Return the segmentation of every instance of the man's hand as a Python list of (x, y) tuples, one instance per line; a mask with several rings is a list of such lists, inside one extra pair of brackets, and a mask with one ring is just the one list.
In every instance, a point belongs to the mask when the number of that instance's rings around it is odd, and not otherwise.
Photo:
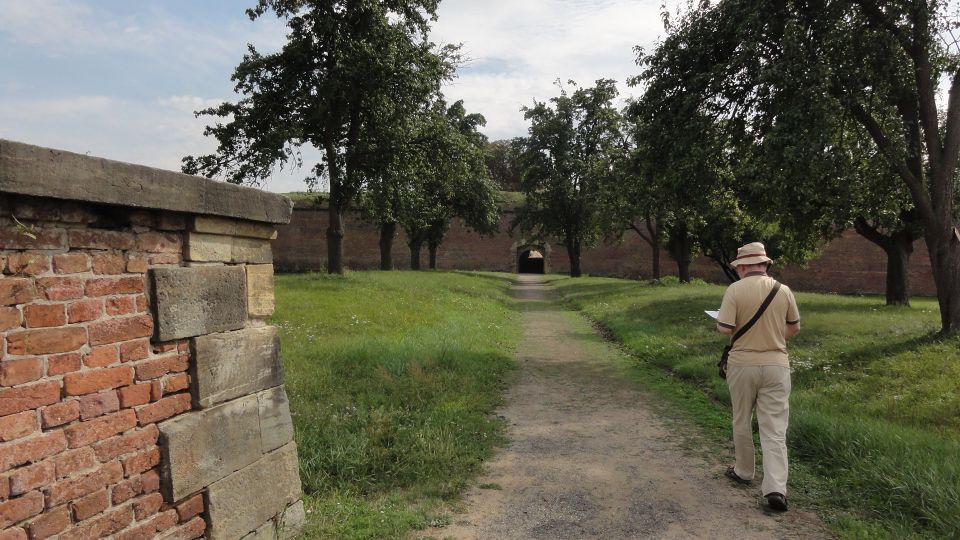
[(787, 339), (791, 338), (799, 332), (801, 328), (800, 322), (799, 321), (795, 323), (790, 323), (786, 324), (786, 330), (785, 335)]

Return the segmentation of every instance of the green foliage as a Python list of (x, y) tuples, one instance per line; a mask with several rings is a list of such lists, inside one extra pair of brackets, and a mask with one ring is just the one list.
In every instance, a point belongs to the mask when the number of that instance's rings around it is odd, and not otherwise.
[[(960, 533), (960, 458), (960, 422), (960, 342), (935, 338), (938, 305), (931, 299), (916, 300), (913, 308), (885, 306), (880, 298), (797, 293), (804, 329), (790, 344), (794, 388), (788, 444), (792, 457), (791, 497), (806, 505), (821, 506), (844, 536), (891, 537), (953, 537)], [(554, 285), (569, 302), (611, 330), (634, 354), (644, 381), (678, 406), (691, 412), (708, 431), (729, 439), (729, 393), (713, 367), (724, 339), (701, 311), (718, 306), (724, 288), (699, 282), (682, 288), (666, 279), (660, 286), (600, 277), (583, 280), (557, 280)], [(715, 407), (708, 406), (703, 400), (713, 400)]]
[(490, 176), (501, 191), (515, 191), (521, 188), (521, 173), (516, 150), (521, 142), (515, 139), (513, 140), (499, 140), (488, 143), (485, 160)]
[(525, 118), (531, 122), (528, 138), (516, 142), (522, 173), (522, 183), (526, 201), (518, 211), (514, 225), (541, 238), (553, 237), (560, 238), (567, 249), (571, 262), (571, 276), (579, 276), (580, 249), (591, 246), (599, 237), (598, 221), (600, 185), (612, 181), (614, 160), (623, 147), (619, 113), (613, 105), (613, 100), (618, 94), (614, 80), (601, 79), (591, 88), (576, 88), (571, 95), (561, 86), (561, 95), (550, 99), (550, 103), (536, 102), (533, 107), (524, 108)]
[(439, 273), (422, 274), (350, 272), (346, 277), (314, 275), (278, 276), (275, 322), (280, 328), (289, 394), (313, 535), (325, 538), (396, 538), (413, 528), (428, 526), (454, 500), (497, 443), (503, 443), (503, 424), (490, 414), (501, 398), (503, 376), (513, 365), (513, 353), (519, 340), (518, 315), (506, 293), (511, 283), (504, 276)]

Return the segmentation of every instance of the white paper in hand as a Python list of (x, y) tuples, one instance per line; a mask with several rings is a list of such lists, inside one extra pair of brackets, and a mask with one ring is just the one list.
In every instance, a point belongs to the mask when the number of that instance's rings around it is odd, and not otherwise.
[(704, 313), (705, 313), (709, 316), (714, 319), (718, 319), (719, 314), (719, 310), (712, 311), (710, 310), (705, 310)]

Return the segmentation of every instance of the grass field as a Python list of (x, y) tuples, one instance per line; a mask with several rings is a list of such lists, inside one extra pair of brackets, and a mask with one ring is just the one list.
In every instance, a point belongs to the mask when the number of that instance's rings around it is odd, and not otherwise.
[[(938, 340), (933, 334), (939, 327), (936, 301), (916, 298), (911, 308), (886, 307), (881, 298), (797, 293), (804, 328), (791, 344), (794, 388), (788, 444), (792, 454), (791, 498), (803, 505), (820, 508), (842, 536), (854, 538), (960, 537), (960, 339)], [(724, 287), (699, 283), (680, 285), (670, 279), (660, 285), (604, 278), (553, 278), (552, 283), (565, 299), (611, 331), (634, 354), (636, 376), (722, 441), (729, 438), (729, 394), (724, 382), (716, 376), (715, 362), (726, 338), (718, 334), (702, 310), (718, 308)]]
[(517, 314), (506, 292), (510, 284), (506, 276), (423, 272), (354, 272), (346, 276), (306, 275), (276, 277), (277, 308), (273, 320), (281, 329), (287, 388), (291, 403), (308, 511), (308, 537), (341, 539), (400, 538), (414, 529), (441, 523), (445, 510), (479, 469), (479, 465), (503, 439), (503, 424), (489, 413), (500, 401), (505, 376), (515, 363), (513, 357), (520, 335)]

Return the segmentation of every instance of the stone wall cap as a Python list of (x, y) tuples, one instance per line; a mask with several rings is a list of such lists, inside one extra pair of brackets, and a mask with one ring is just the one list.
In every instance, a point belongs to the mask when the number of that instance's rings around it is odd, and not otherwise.
[(266, 223), (282, 224), (290, 222), (293, 203), (289, 198), (269, 192), (175, 172), (0, 139), (0, 192), (25, 195), (206, 215), (222, 216)]

